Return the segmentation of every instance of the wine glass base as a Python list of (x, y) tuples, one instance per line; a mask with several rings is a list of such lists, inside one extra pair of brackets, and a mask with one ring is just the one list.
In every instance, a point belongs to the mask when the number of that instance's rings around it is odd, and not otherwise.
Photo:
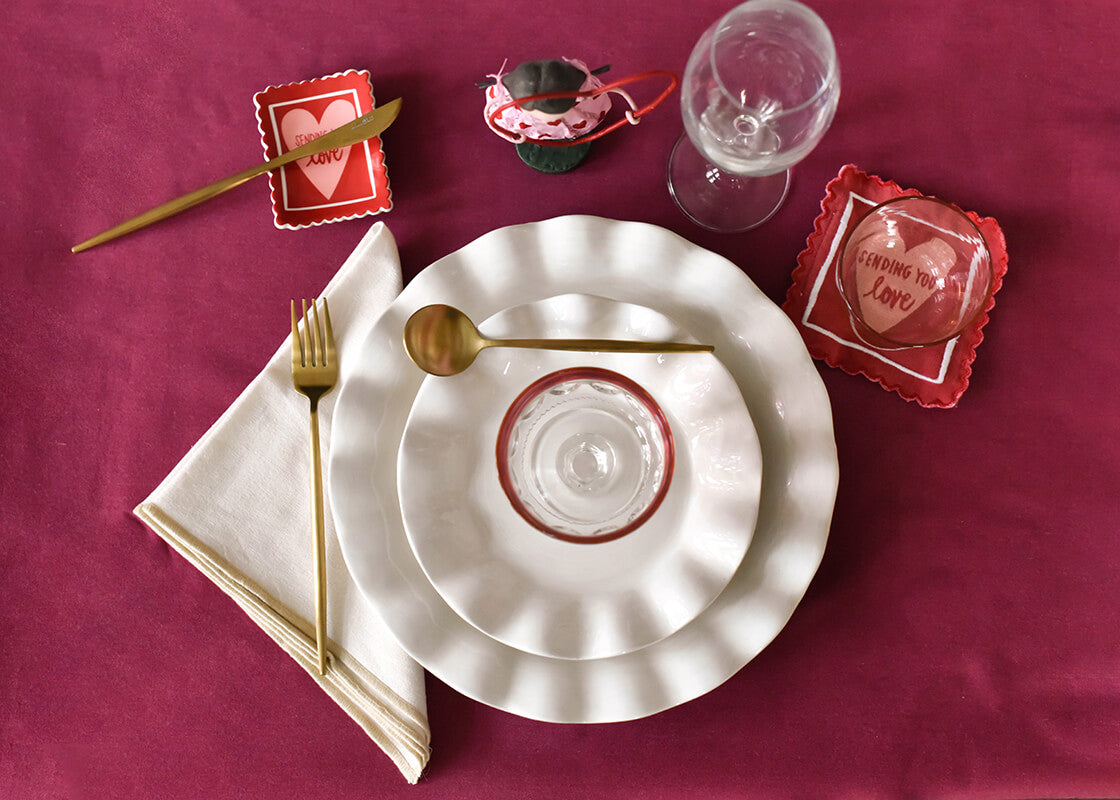
[(787, 194), (790, 183), (790, 170), (767, 176), (743, 176), (728, 172), (709, 162), (694, 146), (685, 133), (678, 140), (669, 158), (667, 180), (670, 193), (680, 210), (697, 225), (716, 232), (730, 233), (750, 230), (769, 220), (781, 206)]

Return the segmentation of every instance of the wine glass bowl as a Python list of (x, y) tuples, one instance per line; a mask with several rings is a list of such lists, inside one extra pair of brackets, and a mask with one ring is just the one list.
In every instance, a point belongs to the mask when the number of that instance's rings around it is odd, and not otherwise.
[(907, 196), (880, 203), (865, 214), (843, 239), (836, 271), (837, 287), (849, 311), (853, 331), (866, 343), (879, 349), (896, 349), (934, 345), (950, 340), (970, 327), (983, 311), (992, 292), (994, 276), (990, 251), (979, 228), (968, 216), (951, 204), (931, 197)]
[(827, 26), (812, 10), (795, 0), (748, 0), (725, 15), (703, 34), (691, 54), (682, 80), (681, 103), (685, 131), (670, 155), (668, 174), (669, 190), (682, 211), (696, 223), (713, 230), (730, 232), (752, 228), (767, 220), (780, 206), (789, 187), (789, 169), (808, 155), (830, 126), (840, 95), (839, 69), (835, 46)]

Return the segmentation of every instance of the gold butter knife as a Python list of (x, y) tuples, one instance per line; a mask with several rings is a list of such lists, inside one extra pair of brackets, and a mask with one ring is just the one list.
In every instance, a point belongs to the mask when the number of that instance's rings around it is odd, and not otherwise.
[(186, 210), (267, 172), (276, 169), (294, 161), (327, 151), (356, 144), (379, 134), (389, 127), (398, 115), (402, 102), (400, 97), (324, 135), (273, 159), (203, 187), (159, 206), (115, 226), (73, 247), (72, 252), (80, 252), (104, 243)]

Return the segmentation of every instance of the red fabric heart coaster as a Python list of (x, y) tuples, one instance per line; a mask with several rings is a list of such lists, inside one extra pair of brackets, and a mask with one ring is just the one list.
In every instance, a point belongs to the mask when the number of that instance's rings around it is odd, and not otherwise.
[[(294, 229), (379, 213), (391, 209), (391, 200), (381, 141), (377, 136), (366, 141), (302, 159), (271, 172), (269, 178), (276, 227)], [(374, 101), (369, 72), (351, 70), (315, 80), (270, 87), (254, 96), (266, 159), (274, 158), (357, 118), (373, 109)]]
[(811, 355), (851, 374), (861, 374), (921, 406), (948, 408), (955, 406), (968, 385), (971, 368), (983, 331), (1009, 263), (1005, 238), (996, 220), (965, 212), (982, 233), (991, 253), (993, 274), (992, 295), (973, 326), (957, 337), (938, 345), (896, 350), (879, 350), (862, 341), (853, 331), (848, 310), (837, 286), (835, 273), (844, 236), (875, 205), (896, 197), (921, 194), (863, 172), (849, 164), (827, 185), (821, 213), (817, 218), (805, 249), (801, 252), (783, 308), (798, 327)]

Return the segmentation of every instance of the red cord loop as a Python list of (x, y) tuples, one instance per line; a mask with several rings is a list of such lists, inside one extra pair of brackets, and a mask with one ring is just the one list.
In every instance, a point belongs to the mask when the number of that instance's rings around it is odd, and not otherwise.
[[(489, 114), (488, 121), (491, 127), (504, 132), (523, 141), (550, 147), (564, 147), (589, 142), (602, 137), (626, 124), (637, 125), (643, 115), (651, 111), (667, 98), (678, 85), (679, 81), (674, 73), (664, 70), (654, 70), (636, 74), (590, 90), (571, 92), (553, 92), (537, 94), (513, 100), (498, 107)], [(663, 77), (669, 79), (669, 86), (651, 102), (640, 109), (636, 108), (631, 98), (624, 92), (619, 92), (631, 106), (623, 118), (606, 127), (573, 139), (532, 139), (520, 133), (511, 132), (497, 124), (497, 118), (506, 110), (513, 107), (522, 108), (522, 104), (540, 100), (565, 98), (580, 99), (595, 97), (608, 92), (618, 90), (622, 86), (652, 77)]]

